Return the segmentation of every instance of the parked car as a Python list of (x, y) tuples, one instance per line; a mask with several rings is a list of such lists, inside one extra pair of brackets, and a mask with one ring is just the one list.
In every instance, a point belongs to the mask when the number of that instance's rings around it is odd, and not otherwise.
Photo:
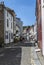
[(25, 38), (21, 36), (20, 38), (20, 42), (21, 41), (25, 40)]

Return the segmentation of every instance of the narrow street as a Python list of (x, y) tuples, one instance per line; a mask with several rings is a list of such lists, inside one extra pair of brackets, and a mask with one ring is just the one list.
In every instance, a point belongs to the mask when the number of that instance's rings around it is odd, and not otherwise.
[(11, 48), (7, 47), (9, 48), (5, 48), (1, 50), (3, 51), (0, 51), (0, 65), (30, 65), (31, 63), (31, 46), (33, 46), (33, 44), (29, 43), (19, 43), (16, 45), (11, 46)]
[(43, 65), (44, 63), (44, 0), (0, 0), (0, 65)]

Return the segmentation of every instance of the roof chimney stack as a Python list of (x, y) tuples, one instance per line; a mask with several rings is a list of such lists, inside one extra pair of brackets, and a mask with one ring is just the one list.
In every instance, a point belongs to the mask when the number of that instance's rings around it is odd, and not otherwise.
[(4, 5), (4, 1), (3, 1), (1, 2), (0, 3), (0, 4)]

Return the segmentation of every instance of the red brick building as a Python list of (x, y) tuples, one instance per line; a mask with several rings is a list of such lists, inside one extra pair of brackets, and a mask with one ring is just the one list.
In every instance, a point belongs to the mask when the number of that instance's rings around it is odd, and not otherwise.
[(37, 27), (37, 31), (38, 43), (39, 48), (42, 49), (42, 30), (41, 19), (41, 0), (36, 0), (36, 15)]
[(44, 0), (36, 0), (36, 15), (37, 27), (37, 33), (38, 41), (38, 45), (41, 50), (43, 55), (44, 55)]

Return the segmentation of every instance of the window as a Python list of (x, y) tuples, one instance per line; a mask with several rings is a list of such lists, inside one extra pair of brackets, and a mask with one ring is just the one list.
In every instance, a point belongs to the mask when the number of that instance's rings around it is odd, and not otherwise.
[(9, 27), (9, 22), (7, 18), (7, 27)]
[(11, 24), (11, 30), (12, 28), (12, 22)]
[(8, 11), (7, 13), (7, 18), (8, 16)]
[(8, 39), (8, 32), (6, 30), (5, 35), (5, 39)]
[(13, 39), (13, 33), (11, 33), (11, 39)]
[(12, 14), (11, 16), (11, 22), (12, 20)]

